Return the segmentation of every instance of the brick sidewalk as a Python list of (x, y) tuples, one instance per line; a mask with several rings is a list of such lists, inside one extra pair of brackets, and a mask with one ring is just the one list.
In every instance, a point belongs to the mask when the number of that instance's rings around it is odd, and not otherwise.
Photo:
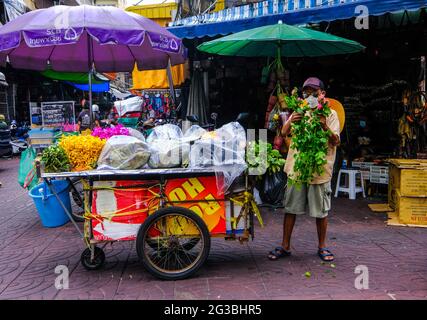
[[(80, 264), (80, 254), (85, 247), (71, 223), (59, 228), (49, 229), (41, 227), (33, 202), (17, 182), (18, 159), (0, 161), (0, 180), (3, 184), (0, 191), (0, 299), (227, 299), (427, 299), (427, 229), (419, 228), (389, 227), (385, 225), (385, 216), (371, 213), (365, 200), (352, 201), (342, 198), (333, 200), (329, 231), (329, 246), (336, 255), (335, 268), (328, 264), (322, 264), (316, 253), (316, 240), (315, 221), (305, 216), (297, 220), (293, 241), (293, 256), (272, 262), (266, 258), (267, 253), (280, 243), (283, 213), (279, 211), (262, 210), (266, 228), (256, 227), (254, 241), (242, 245), (237, 242), (227, 242), (221, 239), (213, 239), (211, 253), (207, 262), (193, 278), (176, 282), (158, 280), (147, 273), (139, 263), (133, 243), (119, 243), (106, 248), (107, 262), (102, 270), (88, 272)], [(54, 284), (56, 275), (53, 271), (57, 265), (68, 265), (70, 272), (70, 289), (56, 291)], [(369, 269), (369, 289), (360, 291), (354, 288), (355, 268), (359, 265), (366, 265)], [(311, 272), (311, 277), (304, 276), (305, 272)]]

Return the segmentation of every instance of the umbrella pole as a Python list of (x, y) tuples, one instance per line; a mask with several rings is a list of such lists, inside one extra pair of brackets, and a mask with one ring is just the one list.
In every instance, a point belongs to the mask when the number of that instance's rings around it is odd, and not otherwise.
[(167, 74), (169, 86), (171, 96), (174, 103), (176, 103), (175, 90), (174, 91), (173, 77), (171, 67), (171, 63), (169, 58), (167, 68)]
[(89, 89), (88, 87), (89, 100), (89, 104), (90, 118), (92, 124), (93, 120), (92, 102), (92, 75), (93, 69), (91, 68), (88, 74), (88, 83)]
[(90, 122), (93, 123), (94, 119), (93, 120), (92, 100), (92, 84), (93, 64), (93, 56), (91, 38), (89, 34), (87, 34), (88, 55), (89, 72), (88, 75), (88, 83), (89, 89), (88, 87), (89, 103)]

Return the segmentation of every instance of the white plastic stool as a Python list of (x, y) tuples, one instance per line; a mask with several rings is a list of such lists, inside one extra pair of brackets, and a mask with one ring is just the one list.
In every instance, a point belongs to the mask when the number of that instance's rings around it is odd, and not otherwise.
[[(362, 192), (364, 199), (365, 197), (365, 193), (363, 180), (361, 171), (352, 169), (341, 169), (339, 172), (338, 177), (335, 194), (335, 197), (338, 197), (338, 194), (341, 190), (341, 192), (345, 192), (349, 194), (349, 199), (354, 200), (356, 199), (356, 194)], [(340, 181), (341, 183), (341, 175), (343, 174), (348, 175), (348, 187), (344, 186), (341, 186)], [(361, 186), (356, 186), (356, 175), (360, 175)]]

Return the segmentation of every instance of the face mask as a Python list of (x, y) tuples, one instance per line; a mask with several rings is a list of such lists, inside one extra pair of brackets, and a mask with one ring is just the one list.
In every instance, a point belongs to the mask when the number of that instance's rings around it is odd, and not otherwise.
[(310, 95), (306, 100), (310, 108), (313, 109), (317, 108), (317, 107), (319, 103), (317, 98), (312, 95)]

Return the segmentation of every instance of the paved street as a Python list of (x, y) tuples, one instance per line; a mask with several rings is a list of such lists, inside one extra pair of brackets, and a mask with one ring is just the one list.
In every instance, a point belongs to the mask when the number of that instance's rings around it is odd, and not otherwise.
[[(84, 245), (71, 223), (59, 228), (47, 229), (42, 227), (32, 201), (17, 182), (18, 159), (0, 161), (0, 181), (4, 184), (0, 189), (0, 299), (230, 299), (427, 299), (427, 228), (387, 227), (385, 215), (371, 213), (365, 200), (352, 201), (342, 198), (333, 201), (328, 238), (330, 247), (337, 257), (333, 265), (323, 264), (316, 254), (316, 242), (315, 221), (305, 217), (297, 220), (293, 243), (293, 256), (272, 262), (266, 258), (267, 252), (280, 243), (282, 219), (283, 215), (281, 211), (262, 210), (266, 228), (257, 227), (255, 240), (246, 244), (215, 239), (206, 265), (191, 279), (173, 282), (161, 281), (148, 274), (139, 263), (133, 243), (120, 243), (106, 248), (107, 264), (102, 270), (89, 272), (82, 268), (79, 261)], [(70, 272), (70, 286), (68, 290), (56, 290), (54, 284), (56, 275), (53, 271), (57, 265), (68, 265)], [(357, 265), (366, 265), (369, 271), (369, 290), (357, 290), (354, 285), (356, 276), (355, 269)]]

